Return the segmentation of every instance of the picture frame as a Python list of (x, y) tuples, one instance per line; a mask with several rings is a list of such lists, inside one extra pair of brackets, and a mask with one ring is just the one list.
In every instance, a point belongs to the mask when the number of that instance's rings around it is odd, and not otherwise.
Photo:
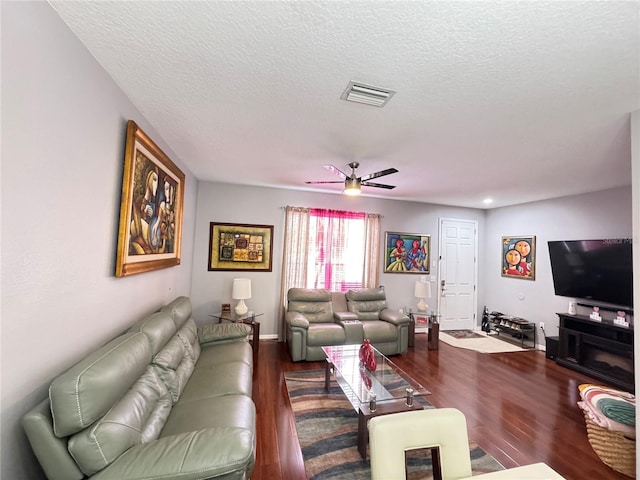
[(503, 236), (501, 241), (502, 251), (502, 258), (501, 275), (504, 277), (529, 280), (535, 280), (536, 237), (532, 235), (521, 235), (519, 236)]
[(121, 277), (179, 265), (180, 263), (185, 175), (175, 164), (133, 120), (129, 120), (127, 126), (117, 251), (115, 277)]
[(272, 272), (273, 225), (260, 225), (229, 223), (222, 223), (210, 222), (210, 233), (208, 271), (245, 271)]
[(431, 261), (430, 250), (430, 235), (424, 234), (417, 234), (397, 232), (385, 232), (384, 265), (384, 273), (429, 274)]

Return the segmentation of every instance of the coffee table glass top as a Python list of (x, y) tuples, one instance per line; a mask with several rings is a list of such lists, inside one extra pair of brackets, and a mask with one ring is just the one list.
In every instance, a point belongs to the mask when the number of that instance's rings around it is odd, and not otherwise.
[(372, 347), (375, 355), (377, 366), (376, 370), (372, 372), (366, 369), (359, 360), (360, 344), (354, 345), (326, 346), (321, 348), (327, 356), (327, 360), (333, 367), (334, 377), (353, 406), (357, 411), (362, 403), (370, 402), (371, 394), (375, 394), (377, 402), (405, 398), (407, 394), (406, 388), (413, 388), (413, 396), (420, 396), (428, 395), (431, 393), (397, 366), (387, 357), (376, 349)]

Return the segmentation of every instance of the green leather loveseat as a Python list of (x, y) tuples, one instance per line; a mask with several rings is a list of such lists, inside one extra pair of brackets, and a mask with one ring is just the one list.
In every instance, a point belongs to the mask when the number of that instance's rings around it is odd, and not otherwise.
[(330, 345), (361, 344), (366, 337), (374, 346), (385, 355), (406, 353), (408, 348), (409, 320), (407, 315), (387, 307), (386, 295), (383, 287), (357, 290), (350, 290), (345, 293), (316, 289), (293, 288), (288, 291), (287, 302), (287, 310), (285, 314), (288, 347), (293, 361), (317, 361), (326, 358), (320, 347)]
[(115, 480), (169, 479), (191, 480), (202, 479), (249, 479), (255, 462), (256, 434), (256, 413), (252, 397), (253, 354), (248, 340), (249, 328), (241, 324), (212, 324), (198, 328), (191, 316), (191, 303), (187, 297), (179, 297), (159, 311), (137, 322), (131, 329), (92, 353), (55, 379), (50, 385), (49, 397), (23, 416), (23, 425), (36, 456), (50, 480), (110, 479)]

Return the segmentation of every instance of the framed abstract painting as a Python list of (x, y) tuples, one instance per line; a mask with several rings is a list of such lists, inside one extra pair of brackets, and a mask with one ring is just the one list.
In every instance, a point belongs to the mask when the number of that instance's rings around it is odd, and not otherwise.
[(173, 266), (180, 264), (184, 189), (185, 175), (157, 145), (141, 130), (135, 122), (130, 120), (127, 127), (117, 252), (115, 277), (120, 277)]
[(430, 272), (430, 236), (425, 234), (416, 234), (392, 232), (385, 232), (385, 247), (384, 249), (385, 261), (384, 273), (403, 273), (426, 274)]

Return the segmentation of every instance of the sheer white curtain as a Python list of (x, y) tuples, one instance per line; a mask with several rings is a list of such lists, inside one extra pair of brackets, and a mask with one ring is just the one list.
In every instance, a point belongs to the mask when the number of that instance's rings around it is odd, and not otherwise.
[[(310, 224), (310, 208), (286, 206), (285, 211), (284, 250), (283, 255), (281, 289), (279, 311), (279, 326), (278, 331), (279, 341), (284, 341), (286, 336), (286, 329), (284, 323), (284, 316), (286, 309), (287, 300), (286, 296), (289, 289), (295, 287), (307, 287), (309, 256), (309, 247), (314, 240), (309, 238)], [(378, 287), (379, 278), (379, 264), (381, 216), (377, 214), (366, 214), (365, 221), (365, 231), (363, 251), (363, 269), (362, 286), (366, 288)]]
[(378, 214), (367, 214), (365, 221), (365, 243), (364, 256), (363, 287), (368, 288), (373, 288), (378, 286), (379, 278), (379, 263), (380, 259), (379, 255), (381, 236), (381, 216)]
[(286, 297), (289, 289), (295, 287), (305, 286), (307, 275), (308, 254), (309, 248), (309, 208), (286, 206), (285, 211), (284, 248), (281, 281), (281, 290), (279, 312), (279, 326), (278, 331), (279, 341), (285, 341), (286, 331), (284, 325), (284, 316), (287, 301)]

